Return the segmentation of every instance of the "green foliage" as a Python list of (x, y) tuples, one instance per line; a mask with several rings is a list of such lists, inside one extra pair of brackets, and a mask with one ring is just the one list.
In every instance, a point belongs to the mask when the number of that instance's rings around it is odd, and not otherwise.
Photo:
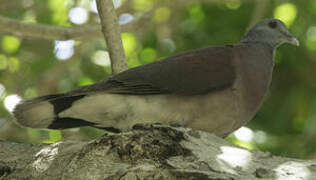
[(152, 48), (146, 48), (142, 50), (140, 54), (140, 59), (141, 57), (142, 62), (147, 63), (154, 61), (156, 58), (156, 50)]
[(134, 9), (140, 11), (147, 11), (152, 9), (154, 5), (154, 1), (152, 0), (133, 0), (132, 7)]
[(8, 61), (5, 55), (1, 54), (0, 55), (0, 70), (5, 70), (6, 69), (8, 65)]
[(137, 53), (138, 49), (139, 51), (139, 46), (140, 46), (139, 42), (133, 33), (122, 33), (122, 41), (125, 53), (127, 60), (128, 67), (134, 67), (140, 65), (141, 65), (138, 58)]
[(60, 25), (67, 25), (68, 23), (68, 11), (70, 7), (70, 2), (72, 1), (66, 0), (48, 0), (48, 3), (49, 7), (52, 12), (51, 17), (52, 17), (51, 21), (52, 19), (53, 24)]
[(203, 9), (202, 9), (200, 4), (194, 4), (196, 5), (192, 5), (189, 9), (190, 20), (196, 23), (200, 23), (204, 20), (205, 16)]
[(11, 36), (3, 36), (2, 39), (2, 48), (4, 52), (11, 54), (17, 52), (20, 46), (20, 41), (17, 37)]
[(61, 131), (54, 130), (56, 131), (51, 130), (47, 132), (49, 133), (48, 134), (49, 136), (47, 140), (44, 140), (41, 142), (46, 143), (55, 143), (62, 140), (62, 136)]
[[(259, 149), (277, 154), (295, 157), (316, 158), (316, 129), (316, 78), (315, 74), (316, 62), (316, 0), (294, 1), (285, 1), (277, 0), (269, 4), (265, 10), (264, 18), (276, 17), (281, 19), (290, 27), (290, 31), (300, 40), (301, 46), (297, 48), (289, 45), (282, 46), (277, 50), (275, 60), (276, 65), (270, 90), (262, 107), (256, 116), (247, 126), (251, 129), (253, 138), (248, 141), (242, 140), (234, 133), (227, 139), (241, 146), (252, 149)], [(51, 41), (21, 37), (14, 34), (0, 33), (0, 119), (6, 119), (9, 125), (0, 127), (0, 139), (29, 143), (52, 143), (69, 138), (87, 139), (96, 138), (106, 132), (92, 128), (82, 128), (78, 131), (51, 131), (20, 128), (13, 124), (11, 115), (5, 107), (4, 101), (8, 95), (17, 94), (25, 99), (41, 95), (65, 92), (80, 86), (91, 84), (106, 78), (111, 74), (106, 45), (102, 39), (75, 41), (73, 46), (74, 56), (62, 61), (54, 54), (62, 50), (55, 48), (55, 43)], [(206, 1), (129, 0), (123, 2), (122, 7), (117, 10), (121, 13), (131, 13), (136, 19), (131, 23), (135, 23), (134, 30), (122, 33), (122, 39), (129, 67), (134, 67), (180, 53), (186, 50), (194, 49), (210, 45), (218, 45), (238, 42), (246, 31), (253, 16), (257, 1), (229, 0)], [(80, 6), (87, 9), (89, 13), (89, 19), (85, 25), (96, 24), (99, 15), (89, 11), (91, 0), (32, 0), (35, 2), (30, 6), (25, 5), (26, 1), (17, 1), (4, 9), (0, 6), (0, 14), (8, 17), (35, 23), (63, 26), (75, 26), (70, 22), (68, 14), (71, 8)], [(144, 20), (137, 18), (143, 13), (151, 18)], [(10, 0), (4, 0), (4, 4), (9, 4)]]
[(90, 85), (96, 82), (89, 77), (86, 76), (79, 79), (79, 84), (77, 85), (82, 86)]
[(159, 7), (161, 8), (157, 8), (155, 11), (153, 18), (154, 22), (159, 23), (160, 23), (164, 22), (168, 20), (171, 14), (171, 12), (169, 8), (165, 7)]

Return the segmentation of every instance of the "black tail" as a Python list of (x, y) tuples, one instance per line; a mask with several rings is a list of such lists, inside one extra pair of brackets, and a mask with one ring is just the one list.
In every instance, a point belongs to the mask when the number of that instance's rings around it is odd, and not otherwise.
[(35, 128), (60, 129), (72, 128), (84, 126), (93, 126), (96, 124), (94, 123), (79, 119), (68, 117), (58, 117), (58, 114), (71, 107), (74, 102), (84, 97), (85, 95), (70, 96), (66, 96), (62, 94), (56, 94), (54, 95), (50, 95), (36, 98), (29, 100), (23, 101), (19, 104), (18, 104), (13, 112), (15, 119), (17, 123), (23, 126)]

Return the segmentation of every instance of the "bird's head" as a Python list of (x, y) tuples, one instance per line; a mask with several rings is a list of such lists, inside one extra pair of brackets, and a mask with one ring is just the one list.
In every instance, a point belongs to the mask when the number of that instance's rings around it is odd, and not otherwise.
[(299, 41), (290, 33), (285, 24), (281, 21), (277, 19), (266, 19), (259, 22), (255, 25), (247, 32), (245, 36), (241, 42), (254, 42), (265, 43), (273, 47), (277, 47), (282, 44), (285, 43), (293, 44), (294, 45), (299, 46)]

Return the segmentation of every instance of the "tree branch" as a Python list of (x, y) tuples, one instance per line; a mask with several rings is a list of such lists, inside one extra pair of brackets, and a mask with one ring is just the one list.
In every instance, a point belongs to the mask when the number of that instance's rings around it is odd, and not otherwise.
[(139, 125), (137, 129), (127, 132), (110, 136), (104, 136), (96, 140), (87, 142), (77, 142), (73, 141), (61, 142), (49, 145), (30, 145), (0, 141), (0, 179), (74, 179), (78, 180), (83, 179), (199, 179), (245, 179), (249, 180), (270, 179), (299, 179), (310, 180), (316, 177), (316, 160), (302, 160), (272, 156), (271, 154), (258, 151), (251, 151), (236, 146), (220, 138), (205, 132), (182, 128), (177, 128), (160, 125)]
[(270, 0), (256, 0), (255, 4), (255, 8), (254, 8), (252, 17), (249, 23), (248, 28), (252, 27), (255, 24), (263, 18), (265, 14), (265, 11), (267, 7), (269, 4)]
[(100, 26), (96, 25), (97, 26), (93, 26), (73, 27), (58, 27), (50, 25), (33, 24), (20, 21), (0, 16), (0, 31), (8, 33), (14, 33), (14, 34), (27, 37), (38, 38), (49, 40), (60, 40), (79, 39), (98, 38), (102, 37), (102, 33), (100, 31)]
[(109, 51), (111, 62), (112, 74), (116, 74), (123, 71), (127, 69), (126, 58), (125, 56), (121, 38), (121, 32), (120, 27), (118, 23), (118, 19), (116, 14), (112, 0), (97, 0), (97, 5), (100, 18), (101, 22), (102, 31), (106, 41)]
[[(100, 32), (101, 26), (99, 25), (90, 25), (75, 27), (60, 27), (52, 25), (34, 24), (21, 21), (1, 16), (0, 17), (0, 32), (12, 34), (24, 37), (37, 38), (48, 40), (67, 40), (71, 39), (78, 40), (95, 39), (104, 37), (101, 31)], [(141, 16), (136, 18), (132, 23), (121, 25), (122, 31), (131, 31), (139, 26), (135, 22), (147, 21), (151, 17), (149, 13), (145, 13)]]

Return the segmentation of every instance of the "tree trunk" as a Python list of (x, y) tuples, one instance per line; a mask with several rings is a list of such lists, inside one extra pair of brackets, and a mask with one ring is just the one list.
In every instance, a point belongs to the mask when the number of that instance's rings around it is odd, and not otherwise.
[(102, 179), (124, 179), (128, 180), (139, 179), (211, 179), (229, 180), (276, 179), (280, 180), (309, 179), (309, 180), (316, 179), (316, 160), (309, 161), (272, 156), (271, 154), (258, 151), (250, 151), (236, 146), (228, 142), (209, 133), (178, 127), (173, 127), (158, 125), (139, 125), (129, 132), (108, 136), (104, 136), (93, 141), (87, 142), (79, 142), (71, 141), (63, 142), (47, 145), (32, 145), (9, 142), (0, 142), (0, 179), (67, 179), (86, 180), (91, 179), (95, 180)]

